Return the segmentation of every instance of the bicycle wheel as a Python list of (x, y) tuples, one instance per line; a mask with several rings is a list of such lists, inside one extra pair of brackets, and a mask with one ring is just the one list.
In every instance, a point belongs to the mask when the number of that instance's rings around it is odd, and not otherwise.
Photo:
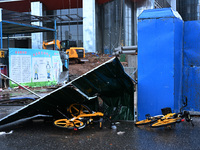
[(68, 110), (72, 116), (73, 117), (75, 117), (81, 114), (89, 114), (93, 112), (89, 109), (91, 108), (89, 108), (85, 105), (81, 104), (74, 104), (70, 105), (70, 106)]
[(154, 119), (150, 120), (152, 119), (146, 119), (144, 120), (138, 121), (134, 124), (137, 126), (140, 125), (144, 125), (152, 123), (158, 120), (152, 120)]
[(184, 111), (183, 115), (188, 123), (189, 121), (190, 123), (191, 118), (190, 113), (188, 111)]
[(166, 125), (166, 127), (176, 123), (178, 123), (176, 122), (182, 118), (174, 118), (176, 119), (172, 118), (170, 119), (158, 120), (157, 122), (151, 125), (152, 128), (163, 127), (165, 127)]
[(87, 125), (85, 123), (77, 119), (73, 121), (71, 121), (67, 119), (61, 119), (54, 121), (54, 125), (61, 128), (74, 129), (74, 128), (81, 129), (85, 127)]
[(159, 116), (149, 117), (148, 118), (144, 120), (138, 121), (134, 124), (137, 126), (140, 125), (144, 125), (153, 123), (157, 121), (159, 119), (163, 117), (163, 115), (157, 115)]

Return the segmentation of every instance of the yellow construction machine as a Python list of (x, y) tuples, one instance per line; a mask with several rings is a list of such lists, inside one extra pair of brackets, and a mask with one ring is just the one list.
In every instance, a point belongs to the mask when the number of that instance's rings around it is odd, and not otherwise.
[(86, 61), (85, 56), (85, 49), (82, 47), (77, 47), (76, 41), (72, 41), (66, 40), (62, 41), (56, 40), (56, 47), (55, 44), (55, 40), (48, 42), (44, 42), (43, 40), (43, 49), (50, 49), (54, 50), (57, 49), (61, 51), (67, 51), (65, 52), (69, 55), (69, 59), (72, 63), (73, 60), (74, 63), (78, 63)]

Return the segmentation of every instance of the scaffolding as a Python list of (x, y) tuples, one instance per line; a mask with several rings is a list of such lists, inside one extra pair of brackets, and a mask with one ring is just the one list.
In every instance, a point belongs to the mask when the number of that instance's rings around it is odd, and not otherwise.
[[(4, 9), (0, 9), (0, 15), (2, 19), (0, 21), (0, 38), (1, 36), (0, 47), (2, 50), (3, 46), (3, 36), (6, 36), (9, 42), (9, 38), (11, 35), (22, 34), (32, 33), (41, 32), (51, 32), (55, 33), (53, 39), (57, 39), (58, 35), (57, 30), (59, 26), (62, 28), (62, 26), (67, 25), (77, 25), (77, 29), (78, 29), (78, 24), (79, 25), (83, 23), (83, 17), (78, 14), (78, 7), (76, 13), (66, 14), (59, 13), (61, 14), (39, 16), (31, 15), (28, 13), (24, 13), (6, 10)], [(37, 26), (32, 24), (35, 22), (42, 22), (43, 26)], [(49, 23), (53, 24), (53, 26), (49, 27), (47, 27)], [(62, 30), (60, 30), (59, 29), (60, 34), (62, 34)], [(78, 33), (79, 34), (78, 30), (77, 31), (77, 37), (79, 36)]]
[[(53, 28), (49, 28), (42, 26), (38, 26), (31, 24), (34, 22), (46, 21), (51, 20), (52, 22), (52, 19), (45, 16), (37, 16), (31, 15), (27, 13), (21, 13), (7, 10), (3, 9), (0, 9), (0, 48), (1, 50), (3, 47), (3, 36), (7, 36), (8, 38), (8, 43), (9, 43), (9, 36), (17, 34), (35, 33), (38, 32), (54, 32), (55, 36), (56, 34), (56, 26)], [(8, 48), (9, 48), (9, 44), (8, 44)], [(56, 25), (56, 22), (55, 23)]]

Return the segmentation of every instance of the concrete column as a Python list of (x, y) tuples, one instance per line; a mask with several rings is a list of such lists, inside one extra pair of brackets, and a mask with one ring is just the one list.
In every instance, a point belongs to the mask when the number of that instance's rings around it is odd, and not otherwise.
[[(43, 35), (43, 33), (32, 33), (32, 49), (42, 49)], [(38, 2), (31, 2), (31, 15), (42, 16), (42, 3)], [(34, 25), (42, 26), (42, 22), (33, 22), (35, 23), (31, 23)]]
[(132, 4), (131, 1), (126, 1), (124, 8), (124, 24), (125, 28), (124, 26), (125, 30), (125, 46), (129, 46), (133, 45), (133, 34), (134, 36), (133, 29), (134, 29), (133, 26), (134, 26), (133, 19), (133, 12), (134, 12), (132, 8)]
[(96, 52), (96, 33), (95, 26), (96, 28), (95, 19), (95, 0), (83, 0), (83, 45), (87, 53), (88, 52)]
[(123, 18), (124, 26), (125, 33), (124, 31), (125, 36), (124, 43), (125, 41), (125, 46), (131, 46), (137, 44), (137, 18), (136, 13), (137, 11), (136, 4), (132, 2), (134, 1), (128, 0), (126, 0), (124, 6), (124, 14)]

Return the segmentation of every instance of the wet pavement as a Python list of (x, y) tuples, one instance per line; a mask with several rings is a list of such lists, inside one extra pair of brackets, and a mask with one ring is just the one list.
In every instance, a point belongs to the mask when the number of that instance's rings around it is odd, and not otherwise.
[[(77, 131), (64, 129), (56, 127), (50, 122), (43, 122), (39, 121), (30, 123), (13, 130), (12, 133), (4, 134), (0, 131), (0, 141), (1, 149), (6, 150), (25, 150), (29, 149), (34, 150), (47, 150), (74, 149), (92, 149), (96, 150), (101, 149), (111, 149), (115, 150), (122, 149), (131, 150), (135, 149), (144, 150), (157, 150), (163, 149), (168, 150), (179, 149), (183, 149), (187, 150), (192, 149), (200, 149), (200, 117), (194, 117), (193, 120), (195, 125), (194, 127), (189, 123), (185, 122), (177, 124), (176, 126), (171, 129), (167, 129), (163, 128), (153, 129), (147, 126), (135, 127), (133, 122), (120, 122), (116, 125), (118, 129), (110, 129), (109, 124), (105, 124), (103, 129), (99, 129), (98, 126), (93, 125)], [(10, 109), (10, 112), (20, 107), (9, 106), (14, 108), (9, 108), (6, 106), (1, 106), (0, 109), (4, 110), (1, 108)]]

